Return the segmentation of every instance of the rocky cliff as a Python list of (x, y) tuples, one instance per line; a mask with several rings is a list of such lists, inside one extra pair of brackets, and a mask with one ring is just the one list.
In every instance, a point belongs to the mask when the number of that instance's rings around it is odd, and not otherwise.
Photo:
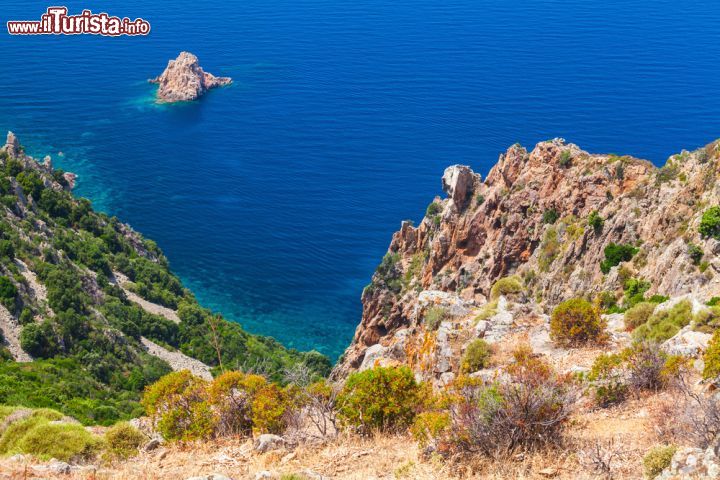
[(157, 98), (158, 102), (167, 103), (196, 100), (210, 89), (230, 84), (233, 80), (228, 77), (217, 77), (203, 70), (200, 66), (196, 56), (188, 52), (181, 52), (175, 60), (170, 60), (166, 68), (161, 75), (148, 81), (158, 84)]
[[(720, 190), (717, 185), (720, 145), (717, 141), (693, 152), (682, 152), (669, 158), (665, 166), (657, 169), (650, 162), (626, 156), (591, 154), (559, 138), (540, 143), (531, 151), (514, 144), (501, 157), (485, 179), (461, 164), (447, 168), (441, 182), (447, 197), (434, 199), (418, 227), (406, 221), (392, 239), (389, 250), (362, 296), (363, 315), (352, 342), (332, 374), (339, 379), (354, 370), (385, 363), (408, 363), (424, 378), (446, 378), (458, 371), (458, 359), (469, 337), (500, 338), (504, 332), (521, 330), (528, 319), (545, 322), (550, 309), (565, 299), (579, 296), (606, 301), (621, 300), (625, 283), (630, 278), (649, 282), (648, 296), (655, 294), (676, 297), (688, 294), (703, 302), (720, 293), (720, 241), (700, 235), (699, 226), (704, 209), (720, 203)], [(491, 297), (491, 287), (501, 278), (516, 275), (522, 286), (521, 300), (505, 313), (505, 304)], [(631, 250), (631, 261), (607, 261), (606, 248), (613, 243)], [(440, 329), (427, 326), (427, 313), (434, 306)]]

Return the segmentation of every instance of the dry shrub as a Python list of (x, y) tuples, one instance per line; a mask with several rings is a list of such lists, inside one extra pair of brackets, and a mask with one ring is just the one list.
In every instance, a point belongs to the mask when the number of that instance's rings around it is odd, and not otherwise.
[(455, 386), (456, 393), (450, 408), (452, 424), (448, 441), (450, 447), (464, 452), (479, 453), (495, 457), (518, 451), (528, 451), (559, 443), (577, 397), (575, 389), (568, 379), (557, 375), (548, 364), (532, 355), (528, 348), (524, 347), (515, 352), (515, 363), (507, 372), (507, 377), (491, 385), (483, 385), (481, 381), (473, 379), (458, 381)]
[(665, 439), (673, 439), (679, 444), (689, 445), (699, 448), (706, 449), (720, 434), (720, 399), (716, 393), (710, 392), (695, 391), (688, 379), (687, 371), (682, 371), (677, 382), (677, 394), (670, 400), (659, 407), (655, 415), (658, 434)]

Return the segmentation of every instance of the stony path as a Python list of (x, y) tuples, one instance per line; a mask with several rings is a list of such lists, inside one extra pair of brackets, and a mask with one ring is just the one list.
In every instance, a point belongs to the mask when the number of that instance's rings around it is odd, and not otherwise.
[(210, 372), (210, 368), (206, 365), (198, 360), (192, 358), (178, 351), (172, 352), (144, 337), (140, 338), (148, 353), (161, 359), (166, 361), (174, 371), (188, 370), (195, 375), (207, 380), (212, 380), (212, 376)]
[(11, 353), (16, 361), (21, 362), (29, 362), (33, 359), (20, 347), (20, 335), (22, 328), (15, 319), (4, 306), (0, 305), (0, 329), (5, 340), (4, 344)]
[(54, 316), (54, 312), (47, 305), (47, 291), (46, 286), (39, 282), (35, 273), (30, 270), (25, 263), (16, 258), (15, 262), (29, 286), (33, 296), (38, 304), (45, 305), (47, 306), (47, 311), (49, 316)]
[(176, 312), (171, 309), (146, 300), (123, 286), (128, 282), (127, 277), (122, 274), (117, 272), (113, 272), (117, 283), (123, 290), (128, 299), (142, 307), (147, 312), (161, 316), (176, 323), (181, 322)]

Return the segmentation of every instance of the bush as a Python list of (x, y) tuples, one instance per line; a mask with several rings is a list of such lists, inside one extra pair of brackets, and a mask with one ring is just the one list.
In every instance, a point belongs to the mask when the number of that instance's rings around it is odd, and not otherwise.
[(700, 234), (704, 237), (712, 237), (720, 239), (720, 206), (715, 206), (708, 209), (703, 213), (699, 227)]
[(423, 448), (427, 447), (433, 440), (445, 434), (449, 426), (451, 421), (449, 413), (445, 412), (424, 412), (417, 415), (411, 428), (411, 432), (414, 438), (420, 445)]
[(530, 369), (524, 373), (541, 371), (548, 375), (517, 377), (502, 381), (492, 386), (485, 386), (479, 383), (470, 382), (460, 385), (450, 409), (452, 425), (448, 430), (449, 441), (462, 451), (496, 456), (509, 454), (516, 451), (532, 449), (560, 442), (575, 401), (575, 393), (569, 385), (555, 375), (553, 371)]
[(638, 327), (633, 331), (633, 338), (637, 341), (647, 340), (660, 343), (674, 336), (683, 327), (689, 324), (693, 320), (692, 311), (692, 305), (689, 301), (683, 300), (670, 308), (654, 312), (645, 324)]
[(442, 322), (448, 317), (448, 313), (446, 309), (440, 306), (432, 306), (427, 309), (424, 316), (424, 322), (427, 329), (432, 331), (437, 330)]
[(630, 308), (645, 300), (645, 293), (651, 288), (651, 284), (647, 281), (643, 279), (629, 278), (624, 283), (624, 293), (623, 306), (626, 308)]
[(293, 399), (289, 390), (283, 389), (275, 384), (267, 384), (265, 387), (260, 389), (255, 395), (252, 402), (252, 414), (253, 432), (257, 434), (264, 433), (280, 434), (286, 429), (287, 425), (288, 417), (293, 407)]
[(53, 458), (63, 461), (68, 461), (92, 457), (99, 446), (100, 442), (82, 426), (77, 424), (53, 423), (43, 423), (31, 429), (18, 441), (17, 448), (18, 453), (31, 454), (45, 461)]
[(491, 347), (484, 339), (474, 339), (468, 346), (461, 360), (461, 371), (465, 373), (471, 373), (479, 370), (487, 366), (492, 353)]
[(695, 265), (699, 265), (704, 255), (704, 253), (701, 247), (693, 243), (689, 243), (687, 247), (687, 251), (688, 255), (691, 259), (692, 263)]
[(657, 446), (650, 449), (643, 459), (643, 465), (646, 478), (653, 479), (662, 473), (662, 471), (670, 466), (672, 458), (677, 449), (675, 446)]
[(50, 423), (62, 420), (63, 416), (60, 412), (48, 409), (29, 410), (23, 409), (16, 409), (4, 417), (4, 421), (7, 425), (0, 437), (0, 454), (5, 455), (18, 453), (34, 455), (43, 460), (54, 458), (65, 461), (89, 457), (95, 450), (99, 443), (97, 439), (88, 432), (81, 425), (69, 423)]
[(556, 307), (552, 314), (550, 322), (550, 336), (552, 340), (561, 345), (572, 346), (582, 345), (592, 342), (602, 342), (605, 338), (605, 324), (598, 312), (589, 301), (579, 298), (565, 301)]
[(563, 168), (567, 168), (571, 165), (572, 157), (572, 153), (568, 150), (564, 150), (561, 154), (559, 158), (559, 165)]
[(267, 386), (267, 382), (264, 377), (240, 372), (226, 372), (216, 378), (209, 387), (209, 396), (218, 417), (218, 429), (220, 435), (247, 434), (252, 430), (253, 422), (253, 410), (252, 406), (256, 393)]
[(631, 331), (640, 326), (646, 323), (655, 310), (656, 304), (649, 302), (640, 302), (626, 311), (624, 315), (624, 323), (627, 331)]
[(604, 225), (604, 220), (599, 214), (598, 210), (593, 210), (590, 214), (588, 218), (588, 225), (593, 228), (594, 232), (597, 234), (601, 233)]
[(35, 358), (50, 358), (59, 353), (59, 347), (54, 329), (50, 323), (46, 320), (41, 324), (32, 323), (24, 326), (21, 332), (20, 338), (20, 342), (22, 349)]
[(515, 275), (498, 279), (492, 286), (490, 293), (490, 297), (492, 300), (496, 300), (501, 296), (510, 296), (522, 293), (524, 289), (523, 283), (521, 278)]
[(422, 402), (422, 386), (417, 383), (410, 369), (405, 366), (400, 367), (380, 367), (351, 374), (348, 378), (338, 397), (339, 415), (341, 421), (346, 425), (356, 428), (363, 433), (369, 433), (372, 429), (389, 430), (396, 430), (404, 428), (411, 424)]
[(166, 440), (191, 440), (211, 437), (214, 432), (216, 421), (207, 399), (206, 390), (207, 382), (192, 375), (188, 370), (171, 373), (163, 377), (156, 383), (146, 388), (142, 401), (148, 415), (157, 419), (157, 428)]
[(628, 391), (628, 387), (624, 382), (624, 376), (621, 368), (623, 361), (622, 356), (615, 354), (601, 354), (595, 360), (589, 373), (588, 378), (593, 384), (595, 401), (598, 406), (605, 408), (622, 402), (626, 399)]
[(604, 248), (605, 261), (604, 259), (600, 265), (601, 271), (605, 274), (609, 273), (611, 268), (618, 265), (622, 262), (629, 261), (639, 251), (635, 246), (611, 243)]
[(126, 422), (120, 422), (107, 430), (104, 436), (104, 447), (107, 454), (110, 458), (126, 459), (136, 455), (143, 444), (148, 438), (136, 428)]
[(429, 205), (426, 210), (426, 216), (429, 217), (434, 217), (432, 216), (439, 214), (442, 210), (442, 206), (438, 203), (434, 202), (430, 204)]
[(720, 330), (716, 330), (709, 342), (703, 357), (704, 363), (703, 378), (708, 379), (715, 378), (720, 376)]
[(553, 224), (559, 219), (560, 215), (554, 208), (552, 209), (544, 210), (542, 220), (544, 224)]

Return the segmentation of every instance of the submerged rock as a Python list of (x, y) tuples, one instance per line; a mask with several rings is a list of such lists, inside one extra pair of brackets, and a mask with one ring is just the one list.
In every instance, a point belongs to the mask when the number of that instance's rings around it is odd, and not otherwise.
[(188, 52), (181, 52), (175, 60), (170, 60), (162, 74), (149, 82), (158, 84), (157, 98), (158, 102), (167, 103), (195, 100), (210, 89), (232, 83), (232, 79), (228, 77), (218, 77), (203, 71), (196, 56)]

